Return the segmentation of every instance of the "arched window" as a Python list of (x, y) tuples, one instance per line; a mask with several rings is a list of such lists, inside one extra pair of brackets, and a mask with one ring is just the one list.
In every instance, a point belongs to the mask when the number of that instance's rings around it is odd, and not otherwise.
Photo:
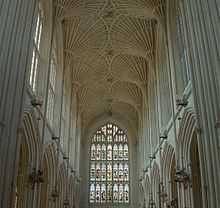
[(90, 150), (90, 166), (89, 193), (89, 200), (90, 204), (100, 203), (98, 204), (111, 203), (117, 204), (125, 203), (129, 203), (129, 149), (127, 137), (125, 133), (120, 128), (113, 124), (108, 123), (97, 130), (92, 139)]
[(58, 59), (56, 59), (55, 48), (52, 52), (52, 54), (50, 62), (50, 74), (49, 83), (48, 94), (47, 111), (47, 118), (52, 128), (53, 126), (54, 113), (55, 97), (55, 93), (56, 75), (57, 64), (56, 60)]
[(177, 8), (176, 22), (177, 32), (177, 42), (178, 52), (180, 64), (180, 72), (181, 72), (180, 76), (182, 77), (183, 85), (182, 90), (184, 90), (188, 83), (190, 79), (190, 75), (189, 62), (188, 58), (186, 40), (187, 42), (186, 33), (186, 26), (184, 20), (184, 16), (181, 9), (181, 5), (182, 3), (179, 4)]
[(37, 19), (35, 31), (33, 41), (34, 46), (33, 48), (32, 57), (30, 73), (29, 78), (29, 83), (33, 91), (37, 90), (36, 89), (36, 85), (37, 71), (39, 63), (40, 55), (40, 47), (42, 31), (43, 23), (43, 12), (39, 5), (37, 16)]

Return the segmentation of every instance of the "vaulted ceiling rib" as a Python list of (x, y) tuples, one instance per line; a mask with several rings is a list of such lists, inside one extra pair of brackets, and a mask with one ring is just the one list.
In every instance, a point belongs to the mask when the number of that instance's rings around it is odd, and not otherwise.
[(139, 19), (131, 17), (123, 16), (119, 18), (118, 18), (112, 28), (111, 37), (114, 49), (120, 51), (120, 53), (133, 55), (136, 56), (140, 56), (144, 58), (152, 58), (152, 55), (154, 51), (155, 41), (154, 34), (155, 36), (155, 25), (156, 21), (155, 20), (147, 19)]
[(121, 80), (131, 82), (137, 84), (138, 86), (142, 86), (142, 84), (147, 82), (148, 63), (147, 60), (141, 57), (129, 55), (126, 55), (120, 54), (113, 59), (111, 67), (113, 76), (116, 77), (117, 77)]
[(104, 47), (105, 44), (107, 40), (107, 30), (103, 21), (101, 20), (94, 21), (93, 19), (81, 17), (76, 17), (64, 21), (65, 46), (65, 50), (71, 52), (74, 56), (78, 57), (85, 56), (91, 54)]
[(62, 21), (64, 37), (64, 51), (66, 63), (72, 71), (72, 79), (74, 84), (77, 84), (78, 88), (77, 94), (79, 107), (83, 116), (83, 121), (87, 124), (99, 116), (105, 114), (110, 116), (111, 113), (123, 116), (132, 122), (137, 123), (143, 99), (143, 91), (141, 87), (146, 84), (149, 78), (149, 61), (154, 60), (155, 49), (156, 24), (163, 15), (165, 0), (66, 0), (55, 0), (55, 14), (58, 20)]

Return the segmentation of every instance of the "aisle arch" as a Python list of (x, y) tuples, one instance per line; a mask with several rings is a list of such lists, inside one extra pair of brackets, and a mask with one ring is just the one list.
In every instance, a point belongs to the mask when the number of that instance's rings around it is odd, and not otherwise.
[(199, 128), (198, 130), (196, 115), (192, 108), (187, 108), (184, 113), (180, 126), (180, 130), (179, 132), (177, 146), (178, 144), (179, 154), (178, 156), (179, 160), (179, 168), (184, 171), (189, 175), (189, 179), (187, 189), (187, 194), (185, 195), (186, 201), (184, 206), (188, 206), (195, 207), (199, 206), (202, 207), (205, 203), (204, 182), (205, 179), (203, 175), (204, 174), (203, 161), (202, 148), (202, 144), (199, 138)]
[(16, 163), (16, 172), (15, 177), (16, 183), (15, 190), (15, 194), (13, 197), (13, 204), (18, 208), (22, 208), (25, 204), (29, 203), (27, 200), (29, 196), (34, 193), (30, 191), (34, 187), (29, 178), (30, 174), (37, 170), (39, 163), (39, 151), (40, 147), (39, 132), (37, 124), (37, 119), (32, 109), (28, 108), (25, 108), (22, 121), (20, 130), (18, 131), (17, 140), (17, 147), (18, 157)]
[(159, 203), (160, 202), (159, 197), (160, 181), (160, 172), (158, 164), (155, 162), (154, 161), (151, 172), (151, 176), (152, 182), (151, 181), (152, 190), (153, 198), (156, 205), (158, 207), (160, 206)]
[(162, 167), (163, 181), (166, 193), (168, 194), (169, 199), (171, 199), (171, 183), (172, 179), (171, 175), (172, 175), (173, 168), (172, 166), (174, 161), (176, 161), (175, 151), (173, 146), (167, 143), (164, 146), (163, 150), (162, 161)]

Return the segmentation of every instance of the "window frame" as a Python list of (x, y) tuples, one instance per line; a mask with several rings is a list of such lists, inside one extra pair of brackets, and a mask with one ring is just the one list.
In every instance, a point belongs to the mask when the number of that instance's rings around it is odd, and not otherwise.
[(183, 83), (183, 91), (184, 91), (191, 79), (190, 72), (190, 67), (188, 54), (187, 47), (186, 41), (187, 43), (186, 32), (186, 28), (184, 16), (181, 9), (181, 2), (178, 6), (177, 4), (176, 13), (176, 34), (177, 46), (179, 61), (180, 72), (182, 77)]
[[(125, 132), (118, 126), (112, 123), (108, 123), (98, 128), (91, 138), (89, 148), (89, 169), (88, 192), (88, 202), (90, 206), (103, 206), (107, 205), (114, 206), (126, 206), (130, 205), (131, 200), (130, 193), (130, 182), (131, 184), (130, 175), (130, 150), (129, 145), (128, 138)], [(101, 151), (103, 143), (105, 146), (105, 159), (102, 159), (101, 155), (99, 160), (92, 160), (92, 146), (96, 144), (96, 152), (98, 144), (100, 143)], [(106, 201), (102, 202), (101, 195), (103, 193), (100, 193), (100, 199), (97, 203), (96, 198), (96, 186), (98, 183), (100, 186), (100, 192), (102, 192), (102, 184), (105, 184), (105, 200)], [(100, 180), (96, 180), (96, 166), (98, 163), (100, 166), (100, 172), (102, 173), (102, 165), (105, 164), (105, 180), (102, 180), (102, 174), (100, 174)], [(123, 185), (123, 196), (125, 193), (125, 188), (128, 187), (128, 202), (126, 202), (124, 196), (122, 202), (119, 201), (119, 189), (120, 185)], [(107, 128), (106, 131), (107, 133), (108, 125), (112, 125), (112, 141), (108, 141), (107, 136), (102, 132), (102, 128)], [(128, 174), (127, 181), (124, 177), (122, 180), (119, 180), (119, 168), (122, 163), (123, 170), (123, 178), (125, 171), (125, 165), (128, 169), (127, 175)], [(126, 160), (124, 156), (125, 152), (123, 148), (123, 156), (120, 160), (119, 155), (119, 145), (127, 146), (127, 155)], [(99, 131), (105, 137), (104, 141), (98, 141), (94, 141), (94, 137), (98, 135)], [(114, 202), (114, 185), (117, 184), (118, 190), (118, 200)], [(92, 202), (90, 197), (91, 193), (91, 187), (93, 184), (95, 188), (94, 197), (94, 202)], [(118, 148), (118, 157), (115, 161), (114, 156), (114, 147), (115, 143)], [(119, 135), (124, 136), (124, 141), (115, 141), (115, 137)], [(111, 180), (108, 180), (108, 165), (111, 164)], [(114, 165), (117, 164), (117, 180), (114, 180)], [(108, 200), (108, 184), (111, 188), (111, 201)], [(108, 146), (111, 145), (111, 160), (108, 159)], [(95, 168), (94, 173), (94, 180), (92, 180), (91, 175), (91, 169), (92, 165)], [(116, 126), (117, 130), (114, 135), (113, 128)], [(102, 155), (102, 151), (100, 153)]]
[(39, 3), (37, 10), (37, 15), (36, 24), (34, 32), (34, 36), (32, 40), (33, 42), (33, 47), (31, 59), (30, 71), (29, 72), (28, 83), (30, 87), (33, 92), (36, 92), (37, 82), (38, 71), (39, 65), (41, 59), (40, 54), (40, 47), (42, 38), (43, 24), (44, 17), (43, 16), (43, 9), (42, 9), (40, 4)]
[(47, 113), (46, 117), (48, 121), (50, 126), (52, 127), (53, 126), (54, 116), (55, 98), (56, 94), (55, 92), (56, 88), (56, 84), (57, 68), (57, 64), (55, 52), (53, 49), (52, 54), (50, 61), (50, 74), (48, 86), (48, 96), (47, 109)]

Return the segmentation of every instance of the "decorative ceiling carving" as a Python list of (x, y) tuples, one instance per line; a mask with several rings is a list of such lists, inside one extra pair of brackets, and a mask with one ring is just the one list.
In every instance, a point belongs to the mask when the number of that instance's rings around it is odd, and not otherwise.
[(65, 65), (69, 65), (72, 71), (73, 84), (78, 86), (77, 97), (78, 95), (78, 105), (82, 114), (84, 124), (88, 124), (98, 116), (105, 114), (109, 116), (113, 114), (121, 115), (135, 124), (138, 123), (143, 97), (145, 94), (141, 87), (146, 84), (148, 80), (149, 66), (149, 61), (155, 60), (155, 46), (157, 23), (164, 15), (164, 4), (165, 0), (55, 0), (55, 13), (57, 20), (62, 22), (64, 38), (64, 43)]
[(141, 87), (142, 85), (142, 83), (146, 83), (147, 82), (148, 72), (148, 63), (146, 59), (142, 57), (135, 56), (129, 55), (124, 55), (120, 54), (113, 59), (111, 67), (112, 72), (113, 76), (120, 80), (121, 80), (133, 83)]
[(65, 44), (64, 42), (65, 48), (65, 52), (71, 54), (75, 57), (81, 57), (90, 56), (102, 49), (105, 45), (107, 41), (107, 29), (103, 20), (101, 19), (94, 19), (82, 17), (74, 17), (76, 18), (71, 18), (63, 21), (64, 34)]
[(132, 17), (124, 16), (120, 16), (115, 22), (111, 30), (111, 38), (113, 46), (115, 50), (119, 51), (120, 54), (128, 54), (145, 58), (149, 58), (152, 59), (153, 57), (155, 47), (155, 30), (156, 20), (148, 19), (140, 19)]

